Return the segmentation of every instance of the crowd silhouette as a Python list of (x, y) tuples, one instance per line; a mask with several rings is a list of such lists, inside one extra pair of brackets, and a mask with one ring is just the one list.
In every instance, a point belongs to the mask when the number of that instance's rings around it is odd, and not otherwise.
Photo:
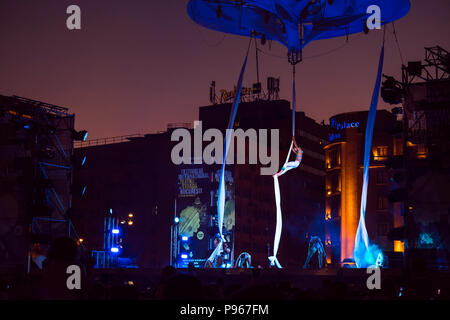
[[(94, 270), (94, 265), (89, 256), (80, 254), (79, 247), (71, 238), (58, 238), (52, 245), (45, 259), (41, 259), (42, 251), (34, 248), (33, 261), (36, 261), (28, 274), (18, 270), (10, 279), (0, 279), (0, 299), (5, 300), (144, 300), (198, 301), (236, 300), (257, 301), (339, 300), (450, 300), (449, 290), (450, 284), (448, 275), (437, 274), (430, 271), (424, 261), (415, 261), (411, 268), (398, 277), (382, 278), (381, 290), (369, 290), (365, 285), (366, 276), (361, 278), (363, 282), (358, 285), (344, 277), (341, 268), (335, 275), (321, 279), (321, 285), (312, 286), (307, 275), (304, 281), (294, 281), (275, 277), (263, 277), (264, 269), (256, 268), (247, 270), (237, 283), (229, 280), (225, 272), (206, 277), (202, 276), (202, 270), (196, 269), (192, 264), (186, 269), (176, 269), (169, 265), (162, 269), (158, 281), (151, 282), (144, 278), (137, 278), (132, 281), (121, 281), (126, 271), (118, 274), (103, 270)], [(67, 274), (66, 270), (69, 265), (79, 265), (82, 275), (82, 285), (80, 290), (69, 290), (66, 284)], [(308, 277), (316, 277), (313, 273)]]

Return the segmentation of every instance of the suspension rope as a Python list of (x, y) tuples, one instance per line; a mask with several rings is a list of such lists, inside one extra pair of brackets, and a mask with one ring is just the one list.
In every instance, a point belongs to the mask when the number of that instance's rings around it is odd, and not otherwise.
[(258, 53), (259, 49), (257, 45), (257, 39), (256, 37), (254, 38), (255, 42), (255, 48), (256, 64), (256, 69), (257, 83), (260, 83), (259, 70), (259, 58)]
[(399, 54), (402, 64), (403, 66), (404, 64), (404, 60), (400, 44), (398, 38), (395, 26), (395, 22), (392, 22), (393, 30), (393, 34), (395, 39)]
[[(349, 41), (345, 41), (345, 42), (334, 48), (320, 53), (308, 56), (304, 56), (302, 60), (312, 59), (321, 57), (326, 56), (339, 50), (349, 45), (350, 43)], [(270, 52), (265, 51), (259, 48), (258, 47), (258, 51), (268, 56), (279, 59), (286, 59), (285, 56), (278, 55)], [(358, 39), (365, 35), (357, 35), (352, 37), (352, 39)]]
[(294, 63), (293, 66), (293, 72), (292, 70), (293, 76), (293, 82), (292, 95), (293, 99), (292, 104), (292, 137), (295, 137), (295, 124), (296, 106), (296, 83), (295, 79), (296, 75), (296, 67)]

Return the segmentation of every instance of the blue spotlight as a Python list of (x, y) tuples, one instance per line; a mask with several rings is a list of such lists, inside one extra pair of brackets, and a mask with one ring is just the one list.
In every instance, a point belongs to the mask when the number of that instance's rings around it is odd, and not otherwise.
[(110, 251), (113, 253), (118, 253), (119, 252), (119, 248), (115, 247), (111, 247)]
[(181, 254), (181, 258), (184, 259), (188, 259), (188, 255), (186, 254)]
[(109, 211), (111, 215), (113, 212), (112, 208), (111, 207)]
[(179, 217), (175, 217), (174, 220), (175, 223), (179, 223), (180, 220)]
[(182, 241), (188, 241), (189, 237), (187, 236), (182, 236), (181, 240), (182, 238)]
[(119, 234), (120, 232), (120, 230), (118, 229), (112, 229), (112, 233), (115, 234)]

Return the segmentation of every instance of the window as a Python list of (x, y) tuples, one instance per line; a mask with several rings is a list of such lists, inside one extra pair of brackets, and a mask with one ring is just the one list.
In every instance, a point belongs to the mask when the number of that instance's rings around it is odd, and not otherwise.
[(330, 168), (334, 168), (335, 167), (340, 166), (340, 158), (339, 151), (338, 149), (334, 149), (330, 151), (329, 155), (330, 159), (329, 158), (330, 164)]
[(334, 192), (339, 192), (341, 191), (340, 184), (340, 175), (336, 174), (331, 176), (331, 191)]
[(417, 145), (417, 156), (419, 159), (423, 159), (427, 157), (427, 149), (426, 145), (422, 144), (418, 144), (420, 145)]
[(340, 215), (340, 198), (332, 198), (330, 204), (331, 217), (334, 218), (339, 217)]
[(387, 176), (384, 170), (377, 170), (376, 173), (376, 184), (379, 185), (383, 185), (387, 184)]
[(389, 229), (389, 228), (387, 223), (381, 223), (377, 224), (377, 235), (380, 236), (387, 236)]
[(377, 147), (377, 152), (378, 156), (379, 156), (383, 157), (388, 155), (388, 147), (386, 146), (379, 146), (381, 147)]
[(387, 159), (388, 153), (388, 147), (386, 146), (379, 146), (374, 150), (374, 154), (373, 154), (375, 162), (376, 161), (382, 161)]
[(377, 202), (377, 209), (379, 210), (383, 210), (388, 209), (388, 200), (386, 196), (384, 195), (378, 195)]
[(394, 138), (394, 156), (398, 156), (403, 154), (403, 140), (400, 138)]

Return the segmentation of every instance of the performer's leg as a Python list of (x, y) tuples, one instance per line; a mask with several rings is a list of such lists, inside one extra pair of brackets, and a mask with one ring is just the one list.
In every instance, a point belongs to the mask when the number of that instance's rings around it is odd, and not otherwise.
[(304, 268), (307, 268), (311, 259), (314, 255), (316, 251), (316, 248), (314, 247), (308, 249), (308, 256), (306, 261), (305, 262)]
[(320, 261), (321, 268), (325, 266), (326, 264), (326, 260), (327, 258), (325, 250), (322, 244), (320, 243), (319, 247)]
[(282, 168), (280, 172), (276, 174), (278, 177), (284, 174), (290, 170), (298, 167), (300, 163), (299, 161), (293, 161), (291, 162), (287, 162)]
[(305, 269), (308, 267), (311, 257), (308, 251), (308, 255), (303, 267)]

